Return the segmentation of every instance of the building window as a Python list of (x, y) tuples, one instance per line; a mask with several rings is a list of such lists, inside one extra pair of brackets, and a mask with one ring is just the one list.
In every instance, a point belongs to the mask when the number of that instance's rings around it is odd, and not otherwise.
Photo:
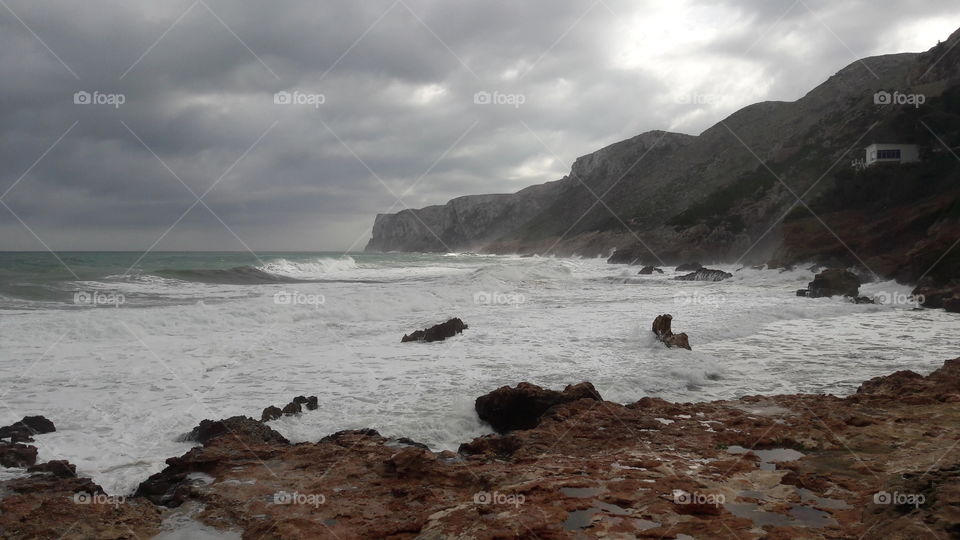
[(877, 153), (876, 159), (881, 160), (901, 160), (901, 149), (893, 149), (891, 150), (878, 150)]

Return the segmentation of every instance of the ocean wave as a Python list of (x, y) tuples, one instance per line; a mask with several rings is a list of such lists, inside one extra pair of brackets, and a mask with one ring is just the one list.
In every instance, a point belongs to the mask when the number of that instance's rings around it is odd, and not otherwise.
[(518, 282), (535, 281), (566, 280), (571, 278), (573, 272), (570, 267), (560, 260), (542, 259), (534, 263), (525, 262), (520, 264), (513, 262), (488, 265), (473, 271), (471, 275), (474, 279), (481, 280), (493, 279), (503, 282)]
[(340, 258), (321, 258), (310, 261), (292, 261), (281, 258), (266, 263), (255, 268), (272, 275), (283, 276), (298, 279), (305, 279), (329, 277), (333, 274), (345, 274), (357, 269), (356, 261), (352, 257), (347, 256)]
[(179, 269), (161, 270), (154, 272), (159, 276), (183, 281), (216, 284), (258, 284), (295, 283), (303, 280), (268, 272), (253, 266), (241, 266), (228, 269)]

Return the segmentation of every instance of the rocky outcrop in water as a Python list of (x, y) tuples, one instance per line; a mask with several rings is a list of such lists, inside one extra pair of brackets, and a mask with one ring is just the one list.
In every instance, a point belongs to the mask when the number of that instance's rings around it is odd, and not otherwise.
[(587, 382), (569, 386), (562, 391), (549, 390), (529, 383), (521, 383), (513, 388), (505, 386), (476, 399), (475, 409), (480, 419), (488, 423), (498, 432), (503, 433), (515, 430), (530, 429), (536, 426), (543, 414), (556, 405), (584, 399), (601, 400), (600, 395), (591, 384)]
[(652, 325), (652, 330), (658, 340), (665, 344), (669, 348), (675, 347), (680, 347), (688, 350), (692, 350), (686, 333), (673, 334), (671, 327), (673, 315), (668, 314), (664, 314), (656, 317)]
[(42, 416), (27, 416), (10, 426), (0, 427), (0, 439), (10, 439), (10, 442), (33, 442), (33, 435), (49, 433), (57, 431), (53, 422)]
[(660, 274), (664, 273), (662, 269), (649, 265), (641, 269), (638, 273), (640, 275), (650, 275), (655, 272)]
[(683, 281), (713, 281), (711, 282), (721, 281), (733, 277), (733, 275), (725, 271), (705, 268), (696, 271), (682, 276), (678, 276), (673, 279)]
[(411, 342), (429, 342), (442, 341), (461, 333), (469, 327), (459, 318), (453, 318), (444, 323), (439, 324), (424, 330), (418, 330), (408, 335), (404, 335), (401, 341), (402, 343)]
[(224, 436), (230, 436), (237, 439), (267, 442), (288, 442), (285, 438), (277, 432), (263, 423), (252, 418), (241, 416), (237, 416), (222, 420), (204, 420), (190, 432), (182, 436), (181, 441), (196, 442), (206, 445), (213, 439)]
[(808, 289), (800, 291), (798, 291), (798, 296), (804, 296), (812, 298), (843, 296), (854, 298), (858, 298), (861, 281), (857, 275), (847, 270), (841, 269), (828, 269), (816, 275), (813, 281), (808, 284)]

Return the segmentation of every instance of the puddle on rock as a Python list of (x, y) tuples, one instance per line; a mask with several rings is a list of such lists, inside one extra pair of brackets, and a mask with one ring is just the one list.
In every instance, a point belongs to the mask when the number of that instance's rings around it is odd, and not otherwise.
[(785, 526), (819, 528), (838, 524), (828, 513), (814, 508), (797, 504), (790, 505), (789, 516), (761, 509), (760, 505), (753, 503), (728, 503), (723, 506), (733, 514), (738, 517), (750, 519), (756, 525), (761, 527), (770, 526)]
[[(594, 515), (603, 512), (615, 516), (627, 517), (631, 516), (630, 511), (617, 505), (597, 500), (593, 502), (593, 507), (569, 512), (563, 526), (564, 530), (579, 530), (589, 527), (592, 523)], [(605, 492), (605, 488), (591, 488), (563, 487), (559, 489), (563, 495), (575, 498), (588, 498), (595, 497)], [(648, 520), (632, 519), (633, 524), (639, 530), (657, 527), (661, 524)]]
[(563, 495), (576, 498), (583, 498), (594, 497), (604, 492), (604, 488), (591, 488), (569, 487), (563, 487), (559, 489)]
[(815, 506), (822, 508), (833, 509), (846, 509), (851, 507), (843, 500), (821, 497), (809, 490), (804, 488), (797, 488), (797, 492), (800, 496), (802, 502), (813, 502)]
[(578, 530), (586, 528), (591, 525), (593, 516), (598, 510), (594, 508), (589, 508), (589, 509), (573, 511), (569, 512), (566, 520), (563, 525), (564, 530)]
[(794, 461), (804, 456), (802, 452), (787, 448), (779, 448), (763, 450), (752, 450), (739, 446), (735, 445), (727, 448), (727, 451), (732, 454), (738, 455), (752, 452), (760, 458), (760, 470), (772, 471), (776, 469), (775, 463), (780, 462)]

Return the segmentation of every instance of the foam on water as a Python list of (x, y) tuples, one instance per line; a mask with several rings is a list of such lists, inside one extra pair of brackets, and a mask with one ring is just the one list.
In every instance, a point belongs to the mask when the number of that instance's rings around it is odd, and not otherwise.
[(320, 258), (313, 261), (303, 262), (291, 261), (283, 258), (267, 262), (257, 267), (261, 270), (272, 274), (286, 276), (299, 279), (326, 278), (336, 275), (347, 276), (358, 267), (353, 257), (345, 256), (337, 259), (327, 258)]
[[(958, 318), (942, 311), (915, 311), (906, 305), (856, 305), (841, 299), (806, 299), (794, 294), (812, 278), (812, 272), (724, 268), (735, 276), (721, 283), (676, 282), (671, 268), (662, 275), (636, 276), (638, 268), (604, 264), (603, 260), (502, 257), (422, 257), (391, 265), (388, 258), (355, 259), (271, 267), (293, 278), (337, 277), (288, 283), (218, 284), (147, 278), (98, 282), (132, 295), (122, 307), (0, 311), (0, 376), (6, 382), (0, 426), (30, 414), (42, 414), (56, 422), (57, 432), (37, 437), (41, 459), (68, 459), (112, 493), (130, 493), (147, 476), (162, 469), (164, 460), (190, 448), (175, 439), (203, 420), (240, 414), (257, 417), (266, 405), (284, 405), (295, 395), (317, 395), (320, 410), (270, 423), (293, 441), (315, 441), (337, 430), (371, 427), (388, 436), (406, 436), (437, 449), (456, 449), (460, 443), (489, 431), (473, 412), (473, 399), (497, 387), (527, 381), (554, 389), (588, 379), (606, 399), (626, 403), (648, 395), (683, 401), (728, 398), (749, 394), (803, 392), (851, 393), (865, 379), (908, 368), (925, 374), (957, 354), (951, 341)], [(455, 339), (433, 344), (399, 344), (400, 336), (458, 315), (471, 327)], [(649, 324), (660, 313), (673, 313), (675, 331), (688, 333), (694, 351), (667, 350), (653, 338)], [(310, 304), (276, 303), (278, 292), (324, 300)], [(864, 285), (863, 294), (907, 290), (890, 282)], [(137, 303), (146, 296), (177, 301)]]

